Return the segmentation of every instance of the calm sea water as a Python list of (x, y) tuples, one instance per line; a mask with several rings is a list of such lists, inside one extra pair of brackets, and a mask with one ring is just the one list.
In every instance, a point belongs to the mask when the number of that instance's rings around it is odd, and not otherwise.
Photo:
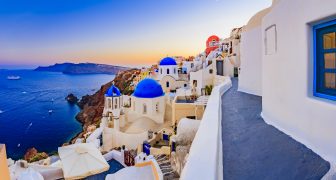
[[(64, 99), (69, 93), (73, 93), (78, 97), (88, 94), (92, 94), (98, 90), (102, 85), (114, 79), (114, 75), (65, 75), (61, 73), (47, 72), (39, 72), (28, 70), (10, 70), (6, 71), (0, 71), (0, 143), (6, 144), (7, 148), (7, 155), (13, 159), (17, 159), (22, 157), (28, 148), (35, 147), (40, 151), (44, 151), (49, 153), (57, 151), (57, 147), (68, 141), (78, 133), (82, 128), (80, 123), (75, 120), (75, 115), (81, 110), (75, 105), (71, 105)], [(21, 77), (21, 80), (7, 80), (7, 75), (17, 75)], [(49, 110), (53, 110), (50, 115)]]

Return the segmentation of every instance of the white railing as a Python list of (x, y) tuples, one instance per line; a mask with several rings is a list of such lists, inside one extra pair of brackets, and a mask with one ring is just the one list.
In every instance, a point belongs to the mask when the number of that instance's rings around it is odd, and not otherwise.
[(216, 180), (223, 179), (222, 135), (222, 128), (221, 124), (222, 116), (222, 109), (221, 104), (222, 96), (227, 90), (231, 88), (232, 84), (230, 78), (227, 77), (221, 85), (215, 86), (210, 97), (199, 128), (195, 137), (193, 141), (187, 161), (181, 175), (181, 179), (184, 180), (203, 179)]

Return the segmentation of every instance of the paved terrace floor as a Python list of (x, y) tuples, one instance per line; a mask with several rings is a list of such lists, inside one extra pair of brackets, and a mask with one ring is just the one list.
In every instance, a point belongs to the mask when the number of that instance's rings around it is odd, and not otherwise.
[(260, 115), (261, 111), (261, 103), (262, 97), (251, 95), (237, 91), (237, 78), (232, 79), (233, 87), (221, 97), (223, 101), (222, 108), (223, 112), (222, 123), (224, 180), (239, 180), (243, 179), (256, 180), (265, 180), (284, 179), (288, 180), (295, 179), (320, 179), (326, 174), (330, 167), (330, 164), (306, 147), (280, 131), (264, 122)]

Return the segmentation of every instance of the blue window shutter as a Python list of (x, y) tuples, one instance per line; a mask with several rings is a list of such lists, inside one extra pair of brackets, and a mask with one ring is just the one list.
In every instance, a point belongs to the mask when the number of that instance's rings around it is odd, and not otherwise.
[(336, 34), (336, 20), (317, 25), (313, 27), (314, 35), (314, 95), (318, 97), (324, 98), (332, 100), (336, 100), (336, 89), (328, 88), (325, 87), (325, 73), (335, 73), (336, 76), (336, 68), (332, 69), (326, 69), (325, 66), (325, 54), (328, 53), (336, 53), (336, 48), (324, 49), (324, 47), (323, 40), (324, 42), (323, 36), (326, 34), (335, 32)]

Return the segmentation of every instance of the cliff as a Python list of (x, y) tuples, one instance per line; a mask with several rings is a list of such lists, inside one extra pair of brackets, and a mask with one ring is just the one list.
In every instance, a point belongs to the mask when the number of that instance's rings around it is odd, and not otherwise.
[(89, 125), (97, 125), (99, 124), (102, 117), (103, 110), (104, 106), (104, 97), (105, 93), (107, 90), (112, 84), (113, 81), (115, 86), (117, 86), (124, 95), (131, 95), (133, 92), (133, 86), (132, 88), (131, 84), (133, 81), (134, 77), (140, 73), (140, 69), (132, 69), (120, 72), (116, 75), (116, 76), (114, 80), (102, 86), (101, 87), (95, 94), (83, 96), (79, 102), (78, 101), (78, 105), (81, 109), (81, 111), (76, 115), (76, 119), (83, 124), (83, 132), (77, 135), (70, 143), (74, 143), (75, 139), (81, 137), (83, 137), (82, 136)]
[(116, 74), (120, 71), (122, 71), (130, 69), (130, 68), (120, 66), (106, 65), (102, 64), (86, 63), (81, 63), (77, 64), (71, 63), (64, 63), (60, 64), (56, 64), (49, 66), (44, 67), (40, 66), (34, 70), (37, 71), (42, 71), (57, 72), (61, 72), (65, 74)]

